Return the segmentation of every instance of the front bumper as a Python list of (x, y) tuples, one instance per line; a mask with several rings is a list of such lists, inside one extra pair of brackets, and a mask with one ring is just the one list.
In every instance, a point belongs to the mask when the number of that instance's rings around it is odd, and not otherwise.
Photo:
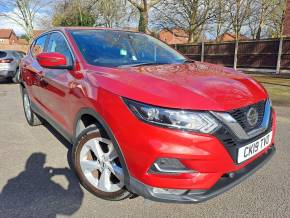
[[(102, 106), (105, 108), (111, 108), (114, 110), (103, 110), (102, 116), (109, 125), (116, 139), (116, 146), (120, 147), (122, 157), (126, 166), (126, 172), (125, 185), (132, 192), (153, 200), (175, 202), (197, 202), (206, 200), (229, 189), (238, 183), (237, 180), (241, 177), (240, 181), (246, 178), (245, 174), (252, 174), (257, 166), (252, 164), (262, 160), (269, 147), (248, 160), (238, 164), (236, 160), (236, 155), (239, 148), (256, 140), (256, 137), (245, 141), (237, 140), (227, 128), (223, 128), (225, 132), (221, 132), (216, 135), (208, 135), (169, 129), (151, 125), (140, 121), (136, 118), (119, 97), (102, 90), (99, 93), (102, 99)], [(177, 159), (188, 169), (192, 171), (188, 173), (172, 174), (153, 173), (150, 171), (151, 167), (159, 158), (173, 158)], [(272, 112), (272, 121), (269, 126), (269, 129), (257, 137), (261, 137), (269, 131), (273, 131), (273, 138), (271, 144), (272, 147), (275, 142), (274, 138), (276, 129), (276, 117), (274, 109)], [(161, 193), (162, 190), (177, 190), (175, 193), (184, 190), (183, 194), (175, 194)], [(224, 179), (226, 175), (236, 171), (236, 176), (231, 180)], [(218, 136), (229, 136), (229, 138), (221, 137)]]
[(134, 193), (154, 201), (164, 202), (179, 203), (198, 203), (203, 202), (212, 198), (229, 190), (240, 183), (247, 178), (253, 174), (264, 165), (269, 161), (276, 151), (274, 144), (261, 156), (243, 168), (235, 172), (233, 178), (227, 176), (227, 174), (220, 178), (218, 182), (209, 190), (187, 190), (181, 194), (172, 194), (172, 192), (167, 193), (165, 188), (163, 193), (156, 193), (153, 187), (144, 184), (134, 178), (130, 178), (130, 186), (127, 188)]

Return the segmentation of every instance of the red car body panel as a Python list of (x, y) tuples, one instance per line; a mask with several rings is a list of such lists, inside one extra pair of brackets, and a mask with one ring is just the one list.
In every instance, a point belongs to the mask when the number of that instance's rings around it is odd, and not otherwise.
[(267, 98), (267, 94), (263, 87), (259, 86), (256, 81), (245, 75), (220, 66), (196, 62), (192, 64), (176, 65), (149, 66), (120, 69), (112, 69), (96, 67), (87, 67), (92, 72), (87, 75), (93, 85), (98, 86), (98, 83), (101, 83), (103, 87), (118, 95), (154, 105), (158, 105), (171, 108), (179, 108), (197, 110), (203, 110), (226, 111), (252, 104)]
[[(111, 129), (123, 154), (130, 176), (147, 185), (154, 187), (176, 189), (187, 189), (208, 190), (226, 173), (238, 171), (265, 153), (267, 149), (240, 165), (236, 164), (220, 141), (215, 136), (210, 135), (163, 128), (140, 121), (128, 108), (121, 97), (127, 98), (148, 104), (170, 108), (176, 108), (192, 110), (227, 111), (253, 104), (268, 98), (266, 90), (253, 79), (248, 76), (228, 68), (216, 65), (197, 62), (180, 65), (172, 65), (150, 66), (123, 68), (109, 68), (93, 66), (86, 63), (70, 34), (68, 29), (61, 30), (68, 40), (75, 57), (75, 65), (73, 70), (61, 69), (46, 69), (41, 67), (35, 58), (29, 54), (22, 62), (22, 78), (31, 98), (32, 102), (36, 105), (66, 132), (69, 136), (74, 136), (77, 113), (84, 108), (89, 108), (97, 112)], [(180, 159), (183, 164), (188, 168), (196, 171), (196, 173), (187, 173), (176, 175), (149, 174), (149, 169), (154, 162), (161, 157)], [(272, 129), (275, 136), (276, 124), (276, 117), (273, 109), (273, 125)]]
[[(104, 98), (100, 100), (105, 108), (114, 108), (114, 110), (104, 110), (102, 115), (109, 124), (116, 137), (121, 147), (122, 151), (126, 154), (125, 159), (132, 176), (149, 185), (155, 187), (183, 189), (207, 189), (213, 186), (223, 174), (236, 171), (242, 168), (263, 154), (266, 150), (253, 158), (237, 166), (222, 144), (214, 136), (167, 129), (150, 125), (139, 121), (132, 113), (123, 106), (123, 102), (120, 97), (107, 92), (103, 90), (104, 94), (99, 94)], [(180, 159), (185, 166), (198, 172), (190, 175), (186, 174), (182, 174), (177, 176), (167, 175), (154, 175), (148, 173), (149, 168), (156, 159), (161, 157), (171, 157)], [(115, 114), (122, 114), (122, 117), (115, 116)], [(275, 112), (273, 118), (275, 124)], [(273, 131), (277, 127), (273, 125)], [(274, 145), (274, 137), (272, 143)]]

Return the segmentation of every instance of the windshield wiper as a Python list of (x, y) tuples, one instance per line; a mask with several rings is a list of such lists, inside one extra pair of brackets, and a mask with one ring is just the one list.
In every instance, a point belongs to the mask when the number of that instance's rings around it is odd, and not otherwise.
[(143, 62), (145, 63), (141, 63), (131, 64), (118, 66), (122, 68), (123, 67), (136, 67), (140, 66), (155, 65), (162, 65), (167, 64), (169, 63), (165, 63), (151, 62)]
[(183, 64), (188, 63), (194, 63), (195, 61), (187, 59), (187, 60), (184, 61)]
[[(169, 64), (171, 63), (166, 63), (150, 62), (144, 62), (142, 63), (128, 64), (118, 66), (121, 68), (124, 67), (137, 67), (142, 66), (157, 65), (162, 65)], [(180, 64), (190, 63), (194, 63), (196, 61), (187, 59), (185, 60)], [(173, 62), (172, 64), (174, 64)]]

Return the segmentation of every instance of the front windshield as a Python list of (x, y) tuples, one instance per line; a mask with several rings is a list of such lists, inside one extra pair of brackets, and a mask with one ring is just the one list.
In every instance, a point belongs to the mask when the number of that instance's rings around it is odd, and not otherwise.
[(186, 58), (164, 43), (150, 36), (143, 34), (130, 32), (107, 30), (73, 30), (71, 33), (79, 49), (87, 62), (92, 65), (110, 67), (119, 67), (162, 64), (180, 64), (186, 62)]

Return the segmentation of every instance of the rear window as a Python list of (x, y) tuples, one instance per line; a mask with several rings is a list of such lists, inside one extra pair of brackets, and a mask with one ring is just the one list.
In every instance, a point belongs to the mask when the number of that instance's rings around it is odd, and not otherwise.
[(2, 58), (6, 57), (7, 53), (2, 51), (0, 51), (0, 58)]

